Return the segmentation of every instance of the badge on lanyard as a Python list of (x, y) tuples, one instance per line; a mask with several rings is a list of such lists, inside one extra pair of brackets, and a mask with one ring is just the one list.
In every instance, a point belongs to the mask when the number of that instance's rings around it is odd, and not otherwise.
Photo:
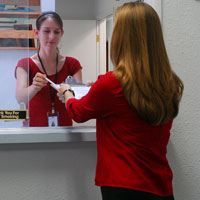
[(58, 124), (59, 120), (58, 121), (59, 117), (59, 113), (57, 112), (55, 112), (54, 108), (54, 104), (52, 104), (52, 112), (48, 112), (47, 114), (48, 120), (48, 126), (51, 127), (55, 127), (59, 126), (59, 122)]

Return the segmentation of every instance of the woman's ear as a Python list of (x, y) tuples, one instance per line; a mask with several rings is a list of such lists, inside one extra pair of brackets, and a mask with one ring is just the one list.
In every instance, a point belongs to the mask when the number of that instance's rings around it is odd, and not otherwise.
[(62, 30), (61, 34), (61, 38), (63, 36), (64, 32), (64, 30)]
[(37, 38), (38, 38), (38, 31), (35, 27), (34, 29), (34, 32)]

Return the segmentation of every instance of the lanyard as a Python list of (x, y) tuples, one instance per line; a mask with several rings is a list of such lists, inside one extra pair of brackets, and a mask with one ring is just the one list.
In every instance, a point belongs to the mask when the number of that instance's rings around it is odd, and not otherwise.
[[(50, 92), (52, 104), (52, 113), (56, 112), (55, 111), (54, 107), (55, 97), (56, 91), (54, 90), (55, 91), (51, 91), (53, 90), (51, 86), (50, 87), (50, 82), (49, 84)], [(39, 55), (39, 51), (38, 53), (38, 57), (43, 70), (47, 76), (49, 78), (43, 63)], [(57, 82), (57, 73), (58, 59), (58, 55), (57, 53), (56, 60), (56, 70), (55, 81), (55, 85)]]

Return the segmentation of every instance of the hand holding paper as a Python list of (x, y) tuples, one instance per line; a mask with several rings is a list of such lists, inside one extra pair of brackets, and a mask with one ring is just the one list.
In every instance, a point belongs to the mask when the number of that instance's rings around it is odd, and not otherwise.
[[(64, 85), (69, 85), (74, 92), (75, 94), (75, 98), (78, 99), (79, 99), (87, 94), (90, 88), (90, 86), (87, 86), (81, 83), (79, 84), (75, 84), (71, 85), (67, 84), (61, 84)], [(56, 84), (49, 79), (47, 77), (46, 79), (54, 89), (56, 89), (59, 93), (59, 89), (61, 88), (61, 85), (60, 84)]]

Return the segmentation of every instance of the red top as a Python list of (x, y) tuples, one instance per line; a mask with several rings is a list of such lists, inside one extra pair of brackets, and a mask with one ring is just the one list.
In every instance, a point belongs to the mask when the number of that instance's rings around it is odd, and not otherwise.
[(95, 183), (99, 186), (108, 186), (128, 188), (156, 194), (162, 196), (167, 196), (172, 195), (172, 172), (170, 168), (166, 157), (168, 140), (170, 135), (170, 131), (172, 124), (172, 120), (166, 124), (161, 126), (151, 126), (139, 118), (137, 114), (129, 105), (122, 93), (122, 88), (119, 81), (115, 77), (112, 72), (109, 72), (104, 75), (100, 76), (98, 80), (94, 83), (87, 95), (78, 100), (74, 98), (68, 100), (67, 105), (67, 109), (71, 117), (77, 122), (83, 122), (90, 119), (95, 118), (97, 119), (97, 154), (98, 152)]
[[(30, 127), (39, 126), (48, 126), (48, 122), (47, 113), (52, 111), (52, 103), (49, 85), (48, 83), (47, 86), (43, 87), (30, 101), (28, 106), (27, 107), (27, 109), (29, 105), (29, 119), (30, 117), (29, 125)], [(67, 76), (70, 75), (72, 76), (78, 71), (82, 68), (79, 62), (79, 61), (74, 58), (70, 57), (66, 57), (65, 63), (64, 64), (62, 68), (57, 74), (57, 84), (64, 82)], [(58, 99), (57, 95), (57, 91), (55, 94), (55, 112), (59, 112), (59, 126), (72, 126), (72, 120), (69, 116), (67, 110), (66, 112), (65, 105)], [(31, 58), (24, 58), (20, 60), (19, 61), (16, 68), (20, 67), (26, 70), (29, 74), (29, 85), (31, 85), (34, 77), (37, 72), (43, 73), (33, 61)], [(54, 82), (55, 82), (55, 75), (51, 75), (47, 77)], [(52, 91), (54, 92), (54, 90), (52, 87)]]

